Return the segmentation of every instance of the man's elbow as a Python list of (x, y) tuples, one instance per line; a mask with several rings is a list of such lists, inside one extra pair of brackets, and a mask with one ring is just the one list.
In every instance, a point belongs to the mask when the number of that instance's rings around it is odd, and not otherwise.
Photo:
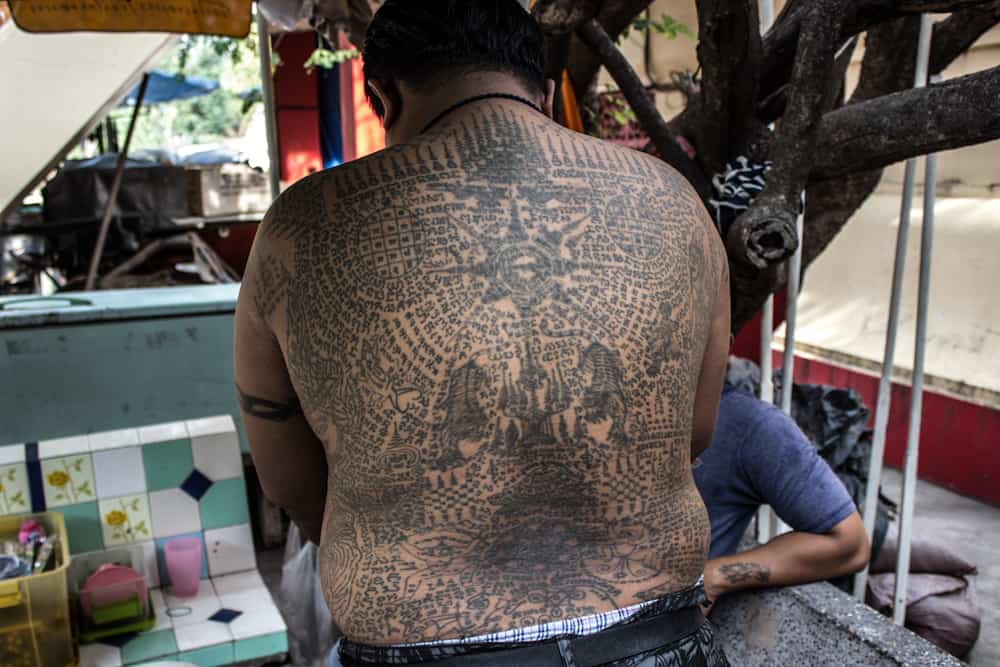
[(870, 557), (870, 543), (859, 515), (855, 513), (839, 526), (837, 537), (841, 544), (842, 564), (842, 575), (852, 574), (861, 570), (868, 564)]

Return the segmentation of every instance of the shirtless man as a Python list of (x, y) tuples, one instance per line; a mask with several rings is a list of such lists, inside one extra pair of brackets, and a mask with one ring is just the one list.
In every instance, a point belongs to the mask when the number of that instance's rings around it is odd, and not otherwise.
[(674, 170), (654, 158), (563, 129), (550, 120), (553, 84), (543, 79), (541, 30), (515, 0), (387, 0), (374, 18), (364, 47), (365, 71), (373, 106), (384, 119), (390, 149), (305, 179), (282, 194), (260, 227), (244, 281), (236, 316), (236, 378), (248, 436), (264, 490), (321, 546), (321, 581), (335, 620), (347, 637), (339, 651), (343, 664), (580, 665), (726, 664), (699, 609), (709, 537), (707, 514), (691, 477), (691, 461), (711, 440), (726, 360), (729, 331), (728, 269), (721, 243), (695, 192)]

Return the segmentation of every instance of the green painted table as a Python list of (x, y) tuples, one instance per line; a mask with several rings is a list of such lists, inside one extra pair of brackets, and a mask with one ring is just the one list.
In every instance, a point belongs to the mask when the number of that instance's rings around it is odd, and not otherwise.
[(246, 452), (246, 442), (234, 394), (231, 342), (238, 285), (75, 293), (28, 302), (22, 298), (0, 298), (0, 445), (38, 441), (68, 436), (190, 419), (224, 413), (232, 414), (239, 428), (242, 446)]

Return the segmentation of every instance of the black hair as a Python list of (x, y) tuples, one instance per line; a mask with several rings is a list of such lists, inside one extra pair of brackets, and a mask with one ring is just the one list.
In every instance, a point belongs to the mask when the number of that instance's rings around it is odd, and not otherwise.
[(368, 86), (369, 81), (402, 81), (417, 88), (440, 85), (453, 75), (477, 71), (502, 72), (514, 76), (531, 89), (545, 90), (544, 36), (538, 22), (515, 0), (385, 0), (369, 25), (363, 48), (364, 72), (367, 95), (375, 113), (382, 119), (386, 111)]

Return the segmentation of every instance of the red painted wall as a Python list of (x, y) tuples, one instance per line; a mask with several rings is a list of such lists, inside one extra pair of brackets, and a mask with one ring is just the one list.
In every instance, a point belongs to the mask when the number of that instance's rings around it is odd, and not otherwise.
[[(1000, 505), (1000, 417), (1000, 411), (924, 389), (918, 471), (920, 478), (994, 505)], [(826, 362), (796, 357), (795, 382), (847, 387), (858, 391), (873, 412), (877, 397), (879, 377)], [(907, 439), (911, 387), (894, 383), (887, 434), (885, 462), (892, 467), (901, 468)], [(781, 365), (780, 353), (774, 353), (775, 368)]]
[(279, 152), (281, 160), (281, 180), (285, 183), (294, 183), (309, 174), (322, 169), (317, 78), (306, 71), (303, 65), (316, 47), (316, 34), (311, 32), (287, 33), (273, 39), (282, 64), (275, 71), (275, 95)]
[[(760, 359), (760, 340), (761, 316), (759, 312), (750, 322), (746, 324), (736, 337), (732, 346), (731, 354), (740, 357), (753, 360), (758, 363)], [(773, 330), (776, 330), (785, 320), (787, 297), (787, 292), (783, 290), (774, 296)]]

